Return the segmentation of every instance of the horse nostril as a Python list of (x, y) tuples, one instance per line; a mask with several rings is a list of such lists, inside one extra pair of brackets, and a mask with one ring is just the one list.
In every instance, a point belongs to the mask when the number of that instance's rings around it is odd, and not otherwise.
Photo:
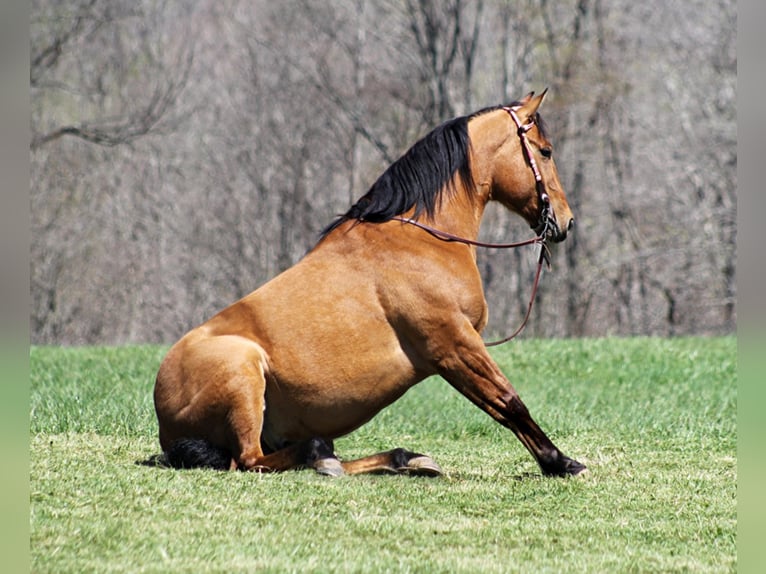
[(575, 225), (575, 222), (573, 218), (571, 219), (570, 219), (567, 226), (567, 230), (569, 231), (573, 229)]

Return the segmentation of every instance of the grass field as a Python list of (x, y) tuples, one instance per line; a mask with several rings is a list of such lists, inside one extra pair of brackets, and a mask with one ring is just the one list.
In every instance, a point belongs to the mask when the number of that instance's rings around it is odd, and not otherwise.
[(351, 458), (398, 446), (431, 454), (447, 475), (434, 479), (394, 476), (324, 478), (305, 470), (274, 475), (166, 470), (137, 464), (158, 452), (151, 394), (154, 376), (166, 347), (31, 349), (31, 571), (38, 572), (658, 572), (732, 572), (736, 570), (736, 338), (667, 339), (522, 340), (492, 351), (539, 423), (563, 451), (588, 465), (591, 473), (580, 479), (541, 478), (535, 463), (511, 433), (499, 426), (439, 379), (428, 379), (356, 433), (335, 442), (339, 456)]

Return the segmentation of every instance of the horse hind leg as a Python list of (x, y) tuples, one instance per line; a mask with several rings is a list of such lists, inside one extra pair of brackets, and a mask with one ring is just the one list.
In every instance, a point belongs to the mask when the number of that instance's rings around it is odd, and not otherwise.
[(319, 474), (332, 477), (361, 474), (404, 474), (414, 476), (426, 476), (430, 477), (441, 476), (443, 470), (431, 457), (399, 448), (350, 461), (340, 461), (336, 456), (333, 449), (333, 442), (318, 437), (296, 443), (269, 454), (259, 457), (250, 465), (245, 464), (243, 470), (270, 471), (286, 470), (294, 468), (310, 468)]
[(361, 474), (405, 474), (415, 476), (423, 476), (434, 477), (442, 475), (442, 468), (429, 456), (399, 448), (350, 461), (343, 461), (341, 465), (345, 473), (350, 475)]
[(301, 468), (313, 468), (318, 474), (335, 477), (342, 476), (345, 472), (340, 462), (333, 452), (333, 442), (317, 437), (305, 441), (301, 441), (285, 447), (269, 454), (260, 456), (249, 464), (245, 463), (244, 470), (268, 471), (278, 471)]
[(197, 468), (208, 468), (218, 470), (238, 470), (260, 472), (275, 472), (307, 467), (312, 468), (319, 474), (330, 476), (341, 476), (345, 473), (340, 462), (333, 453), (331, 444), (318, 437), (292, 445), (270, 454), (257, 456), (238, 462), (229, 449), (216, 446), (204, 439), (180, 439), (172, 443), (164, 456), (165, 464), (174, 468), (184, 469)]
[(232, 409), (229, 415), (232, 435), (236, 437), (237, 451), (235, 457), (238, 468), (242, 470), (266, 472), (275, 472), (307, 467), (312, 468), (319, 474), (331, 476), (339, 476), (345, 473), (333, 451), (333, 443), (318, 437), (294, 443), (267, 454), (264, 453), (261, 443), (261, 437), (265, 399), (264, 393), (258, 391), (257, 396), (242, 401), (240, 409)]
[(280, 471), (309, 465), (324, 474), (341, 474), (342, 469), (332, 453), (332, 447), (319, 439), (292, 445), (269, 454), (264, 453), (261, 442), (265, 405), (265, 379), (266, 357), (260, 345), (236, 336), (217, 336), (171, 351), (161, 368), (155, 388), (155, 405), (165, 462), (176, 468), (210, 468), (224, 470)]
[(333, 452), (333, 442), (318, 438), (296, 443), (259, 459), (259, 469), (269, 470), (306, 467), (314, 469), (318, 474), (334, 477), (362, 474), (404, 474), (414, 476), (426, 476), (433, 477), (442, 475), (442, 469), (431, 457), (399, 448), (350, 461), (340, 461)]

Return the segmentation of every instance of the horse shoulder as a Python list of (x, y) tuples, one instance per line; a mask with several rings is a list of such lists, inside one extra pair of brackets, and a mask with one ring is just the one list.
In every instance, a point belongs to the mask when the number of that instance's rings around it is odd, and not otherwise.
[(464, 245), (442, 243), (437, 245), (438, 249), (430, 249), (416, 255), (402, 259), (382, 272), (379, 296), (388, 312), (399, 317), (417, 328), (431, 332), (439, 328), (440, 324), (467, 320), (479, 331), (487, 324), (487, 306), (480, 274), (476, 265), (472, 249)]

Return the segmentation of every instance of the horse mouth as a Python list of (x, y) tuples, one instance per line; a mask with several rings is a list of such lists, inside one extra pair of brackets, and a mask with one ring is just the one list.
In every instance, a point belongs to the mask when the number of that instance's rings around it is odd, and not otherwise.
[(549, 215), (547, 215), (545, 219), (539, 223), (534, 229), (535, 233), (540, 237), (542, 237), (554, 243), (558, 243), (564, 241), (567, 236), (567, 229), (562, 230), (559, 226), (555, 218)]

